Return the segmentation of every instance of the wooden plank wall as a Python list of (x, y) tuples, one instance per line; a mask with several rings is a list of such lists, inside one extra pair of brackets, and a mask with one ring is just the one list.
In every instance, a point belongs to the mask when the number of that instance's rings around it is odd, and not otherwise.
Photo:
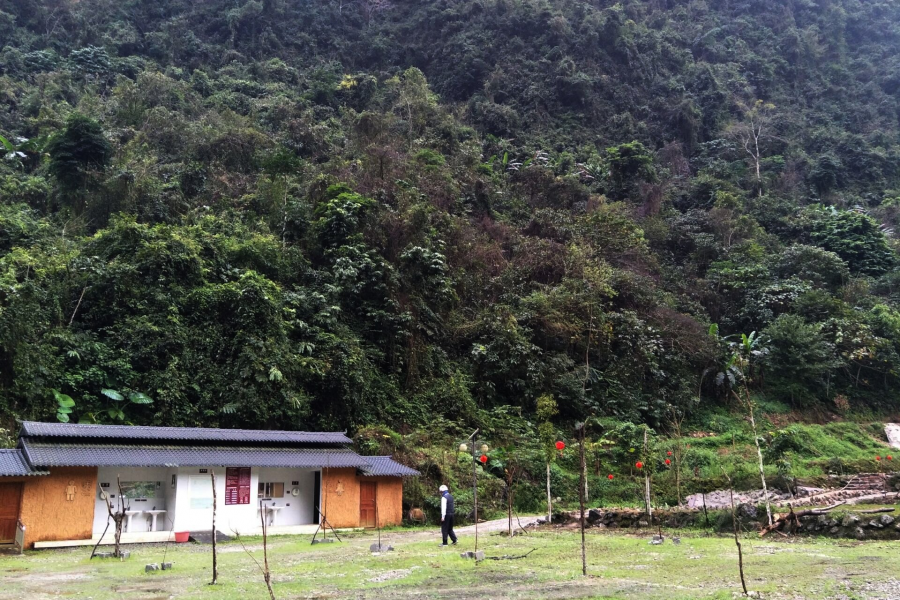
[(97, 469), (93, 467), (54, 468), (48, 476), (36, 476), (17, 479), (25, 482), (20, 512), (20, 519), (25, 526), (25, 548), (31, 547), (36, 541), (48, 541), (90, 539), (92, 535), (95, 501), (97, 490)]
[(360, 487), (355, 468), (347, 468), (323, 469), (322, 482), (323, 488), (322, 509), (329, 523), (335, 528), (343, 528), (359, 527), (360, 507)]
[(381, 527), (392, 525), (401, 525), (403, 517), (402, 499), (403, 495), (403, 480), (399, 477), (366, 477), (361, 479), (364, 481), (373, 481), (377, 483), (376, 495), (378, 519)]

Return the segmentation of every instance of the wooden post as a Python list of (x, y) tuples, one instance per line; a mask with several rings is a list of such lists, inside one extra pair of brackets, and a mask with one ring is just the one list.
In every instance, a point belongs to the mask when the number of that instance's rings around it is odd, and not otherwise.
[(552, 521), (552, 500), (551, 496), (550, 475), (551, 477), (550, 461), (548, 460), (546, 464), (546, 481), (547, 503), (548, 517), (547, 522), (549, 525)]
[(215, 585), (217, 582), (218, 573), (217, 564), (217, 554), (216, 509), (217, 501), (215, 472), (212, 468), (210, 474), (211, 478), (213, 499), (212, 528), (212, 580), (209, 585)]
[(475, 537), (474, 548), (477, 552), (478, 540), (478, 516), (477, 493), (477, 464), (478, 462), (476, 452), (476, 436), (479, 430), (477, 428), (470, 437), (472, 445), (473, 469), (473, 502), (474, 524)]
[(585, 472), (585, 454), (584, 450), (585, 438), (585, 423), (580, 423), (580, 449), (581, 479), (579, 489), (580, 519), (581, 545), (582, 570), (583, 576), (587, 576), (586, 563), (585, 528)]
[[(648, 465), (645, 465), (644, 474), (645, 483), (644, 490), (646, 510), (652, 526), (651, 488), (649, 472)], [(644, 433), (644, 446), (643, 446), (645, 458), (648, 452), (648, 432), (645, 426)]]
[(507, 494), (508, 516), (508, 538), (512, 538), (512, 498), (511, 485), (509, 481), (507, 483)]

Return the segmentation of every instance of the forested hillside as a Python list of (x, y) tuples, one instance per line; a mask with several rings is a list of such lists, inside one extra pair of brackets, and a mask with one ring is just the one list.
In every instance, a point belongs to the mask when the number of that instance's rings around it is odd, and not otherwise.
[(751, 385), (758, 396), (804, 410), (890, 412), (900, 408), (900, 279), (895, 231), (900, 219), (900, 4), (886, 0), (553, 1), (525, 0), (0, 0), (0, 293), (0, 427), (22, 418), (205, 426), (352, 429), (378, 424), (404, 431), (421, 426), (477, 426), (500, 414), (533, 418), (538, 398), (553, 395), (559, 424), (594, 415), (658, 427), (699, 409), (731, 402), (730, 336), (758, 331)]

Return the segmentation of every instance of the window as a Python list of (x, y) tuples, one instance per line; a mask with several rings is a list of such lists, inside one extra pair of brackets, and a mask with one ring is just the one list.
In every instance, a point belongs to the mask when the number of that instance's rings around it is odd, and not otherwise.
[(259, 482), (258, 487), (258, 494), (259, 498), (284, 498), (284, 482), (271, 482), (267, 483), (263, 482)]
[(122, 495), (130, 499), (139, 500), (164, 497), (160, 492), (161, 486), (161, 482), (147, 481), (123, 481), (121, 484)]

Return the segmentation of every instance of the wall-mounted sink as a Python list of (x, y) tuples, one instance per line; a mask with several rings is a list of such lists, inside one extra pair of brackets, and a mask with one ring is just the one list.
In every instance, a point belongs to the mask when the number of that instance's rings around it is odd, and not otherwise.
[(266, 511), (271, 514), (270, 525), (273, 526), (275, 525), (276, 519), (278, 512), (284, 507), (276, 506), (272, 505), (274, 506), (269, 506), (265, 507)]
[(151, 525), (149, 531), (157, 531), (157, 521), (158, 515), (166, 513), (168, 511), (164, 510), (152, 509), (154, 510), (150, 510), (144, 511), (151, 516)]
[(125, 514), (127, 518), (126, 531), (131, 532), (132, 530), (132, 520), (133, 516), (141, 514), (144, 511), (136, 510), (126, 510)]

